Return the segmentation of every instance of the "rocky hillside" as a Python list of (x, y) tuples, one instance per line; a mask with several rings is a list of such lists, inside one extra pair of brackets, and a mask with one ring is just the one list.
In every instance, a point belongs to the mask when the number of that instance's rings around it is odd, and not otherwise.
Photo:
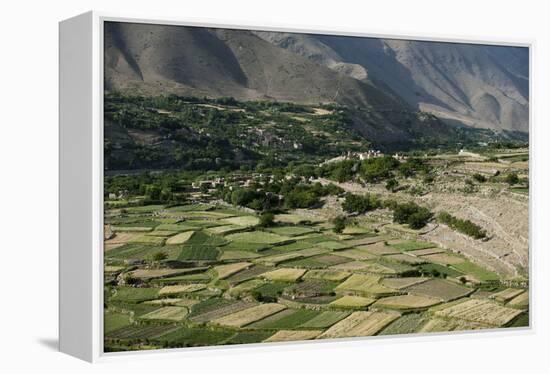
[(527, 48), (502, 47), (482, 45), (366, 38), (355, 38), (335, 36), (289, 34), (285, 33), (255, 32), (263, 39), (280, 47), (306, 57), (312, 61), (361, 80), (369, 79), (374, 82), (383, 83), (412, 106), (434, 114), (450, 123), (456, 122), (475, 127), (528, 132), (529, 73), (528, 52)]
[(272, 33), (187, 27), (122, 23), (105, 23), (105, 86), (107, 90), (123, 91), (150, 96), (171, 93), (192, 96), (231, 96), (241, 100), (289, 101), (304, 104), (337, 103), (361, 110), (353, 118), (356, 129), (375, 141), (403, 143), (409, 136), (426, 136), (438, 130), (443, 137), (449, 131), (442, 123), (426, 125), (410, 114), (420, 111), (431, 112), (450, 122), (495, 129), (527, 131), (528, 95), (528, 76), (525, 51), (520, 49), (479, 46), (296, 34)]

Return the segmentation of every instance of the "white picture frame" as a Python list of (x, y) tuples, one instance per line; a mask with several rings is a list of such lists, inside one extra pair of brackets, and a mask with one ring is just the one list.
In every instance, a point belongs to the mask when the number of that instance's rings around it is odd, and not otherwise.
[[(223, 350), (289, 349), (298, 344), (350, 345), (361, 344), (374, 344), (388, 337), (370, 337), (311, 342), (274, 343), (227, 347), (183, 348), (164, 350), (121, 353), (103, 353), (103, 72), (103, 22), (110, 21), (238, 29), (352, 36), (513, 46), (529, 48), (530, 64), (532, 60), (534, 44), (533, 40), (470, 40), (451, 36), (443, 38), (424, 35), (387, 35), (376, 33), (362, 33), (344, 29), (317, 30), (290, 25), (240, 24), (229, 21), (222, 22), (196, 19), (130, 17), (116, 14), (91, 11), (61, 22), (59, 26), (59, 77), (60, 175), (59, 179), (60, 193), (59, 302), (59, 333), (60, 351), (90, 362), (101, 362), (155, 355), (175, 355), (205, 353), (209, 355)], [(531, 298), (530, 317), (530, 326), (523, 328), (485, 330), (481, 332), (466, 332), (390, 337), (395, 340), (412, 339), (420, 341), (443, 339), (458, 335), (471, 336), (482, 334), (495, 337), (529, 333), (533, 328), (533, 305), (536, 301)], [(530, 194), (530, 247), (530, 279), (533, 280), (532, 254), (536, 249), (531, 231), (533, 198)], [(533, 137), (532, 104), (532, 88), (533, 75), (530, 79), (530, 104), (529, 113), (530, 136)], [(533, 181), (533, 169), (531, 159), (529, 179)], [(532, 297), (534, 286), (531, 282), (529, 292)]]

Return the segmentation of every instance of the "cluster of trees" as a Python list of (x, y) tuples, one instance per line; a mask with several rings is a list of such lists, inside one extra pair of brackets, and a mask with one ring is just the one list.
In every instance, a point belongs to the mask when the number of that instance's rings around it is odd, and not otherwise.
[(342, 209), (348, 213), (354, 213), (363, 214), (369, 211), (381, 208), (382, 204), (380, 200), (375, 196), (369, 194), (361, 195), (347, 194), (344, 201), (342, 204)]
[(320, 183), (303, 183), (300, 178), (292, 178), (290, 179), (284, 179), (276, 185), (280, 186), (279, 190), (276, 192), (283, 196), (284, 207), (289, 209), (300, 208), (309, 208), (319, 204), (319, 198), (330, 195), (338, 195), (344, 192), (341, 188), (333, 184), (329, 184), (324, 186)]
[(483, 175), (478, 173), (476, 173), (472, 175), (472, 177), (473, 179), (480, 183), (485, 183), (487, 180), (486, 176)]
[(425, 276), (430, 276), (436, 278), (447, 278), (447, 274), (446, 273), (442, 273), (438, 270), (436, 269), (426, 269), (420, 268), (419, 271), (420, 275)]
[(332, 221), (333, 225), (333, 232), (338, 233), (342, 233), (346, 226), (347, 222), (347, 218), (344, 216), (336, 216)]
[[(249, 187), (218, 187), (217, 196), (225, 201), (234, 205), (247, 207), (259, 211), (266, 211), (282, 209), (310, 208), (319, 204), (322, 197), (330, 195), (339, 195), (344, 193), (343, 189), (333, 184), (323, 185), (319, 183), (311, 183), (299, 177), (285, 178), (287, 169), (275, 168), (266, 168), (267, 175), (255, 182), (250, 183)], [(126, 196), (137, 197), (142, 197), (139, 203), (144, 205), (161, 203), (166, 204), (177, 204), (185, 202), (186, 190), (193, 181), (204, 177), (204, 172), (188, 170), (158, 173), (144, 172), (139, 174), (127, 175), (106, 176), (104, 184), (104, 196), (107, 200), (111, 192), (118, 196), (122, 191)], [(212, 175), (219, 177), (230, 177), (233, 173), (228, 170), (221, 170)]]
[(503, 149), (521, 148), (528, 147), (528, 134), (516, 131), (505, 131), (497, 133), (490, 129), (484, 129), (469, 127), (457, 127), (452, 130), (454, 134), (445, 143), (438, 144), (438, 148), (459, 150), (464, 148), (474, 152), (489, 153)]
[(167, 259), (168, 258), (168, 254), (166, 252), (162, 251), (156, 251), (152, 256), (152, 260), (155, 262), (160, 262)]
[(312, 184), (308, 183), (295, 183), (296, 180), (293, 181), (285, 181), (279, 191), (283, 198), (284, 207), (288, 209), (305, 208), (313, 207), (319, 204), (321, 198), (330, 195), (338, 195), (344, 192), (341, 188), (333, 184), (326, 185), (324, 186), (317, 182)]
[(394, 171), (399, 170), (404, 163), (402, 164), (397, 160), (392, 157), (386, 156), (364, 160), (361, 164), (359, 172), (360, 176), (366, 181), (370, 183), (375, 183), (390, 178), (394, 177)]
[(486, 231), (484, 230), (478, 225), (469, 220), (461, 219), (457, 218), (446, 212), (442, 212), (437, 216), (437, 220), (441, 223), (446, 225), (462, 233), (472, 237), (476, 239), (482, 239), (486, 237)]
[(421, 172), (427, 174), (430, 170), (428, 165), (418, 158), (410, 158), (404, 162), (400, 162), (392, 157), (388, 156), (367, 159), (362, 161), (354, 160), (347, 160), (326, 164), (320, 167), (317, 175), (341, 182), (346, 182), (358, 177), (370, 183), (375, 183), (387, 180), (394, 180), (397, 175), (405, 177), (411, 177)]
[[(143, 96), (129, 95), (121, 92), (111, 91), (105, 95), (106, 101), (110, 103), (130, 103), (141, 106), (145, 108), (156, 108), (171, 111), (176, 111), (180, 109), (182, 105), (187, 103), (198, 104), (215, 104), (240, 108), (250, 111), (259, 111), (270, 110), (293, 113), (314, 113), (311, 107), (294, 103), (288, 102), (252, 101), (240, 101), (232, 97), (222, 97), (214, 98), (194, 96), (182, 96), (173, 94), (154, 96)], [(340, 107), (335, 104), (319, 104), (320, 107), (330, 110), (335, 110)]]
[[(139, 144), (128, 138), (106, 136), (105, 149), (106, 166), (112, 170), (147, 168), (175, 168), (191, 170), (219, 170), (224, 167), (236, 169), (245, 162), (252, 167), (261, 163), (276, 166), (282, 166), (293, 160), (308, 160), (317, 162), (347, 150), (359, 150), (369, 145), (368, 141), (353, 128), (344, 108), (315, 118), (315, 126), (328, 136), (317, 136), (305, 128), (302, 123), (294, 118), (295, 113), (306, 115), (313, 112), (312, 106), (264, 101), (250, 101), (244, 102), (228, 97), (214, 99), (171, 95), (151, 97), (125, 95), (117, 92), (105, 95), (105, 119), (109, 125), (115, 124), (123, 128), (142, 130), (158, 136), (164, 141), (160, 147), (158, 141), (153, 144)], [(269, 121), (270, 127), (261, 127)], [(244, 111), (232, 110), (236, 108), (244, 109)]]
[(388, 191), (395, 192), (397, 188), (399, 185), (398, 181), (394, 178), (390, 178), (392, 179), (387, 180), (385, 187)]
[(269, 192), (270, 191), (257, 190), (253, 188), (236, 188), (232, 190), (227, 189), (223, 195), (223, 200), (236, 206), (241, 206), (260, 211), (268, 211), (277, 207), (280, 205), (279, 197), (276, 195)]
[[(510, 149), (525, 148), (529, 147), (529, 143), (526, 141), (517, 140), (513, 141), (507, 140), (502, 140), (498, 141), (495, 141), (488, 144), (487, 149), (501, 150), (502, 149)], [(522, 134), (522, 137), (525, 137), (525, 134)]]
[(359, 168), (359, 162), (354, 160), (343, 160), (345, 161), (335, 162), (331, 163), (322, 165), (316, 172), (317, 176), (325, 177), (334, 180), (338, 182), (345, 182), (353, 179), (357, 172)]
[(419, 229), (423, 227), (432, 219), (433, 215), (427, 208), (419, 206), (419, 205), (413, 202), (401, 203), (397, 203), (391, 202), (386, 205), (393, 210), (393, 221), (397, 223), (403, 224), (407, 224), (410, 228), (415, 229)]
[(382, 201), (375, 196), (370, 194), (361, 195), (347, 194), (342, 206), (343, 210), (349, 213), (355, 213), (362, 214), (380, 208), (387, 208), (393, 210), (393, 221), (402, 224), (406, 224), (413, 229), (419, 229), (425, 226), (432, 218), (433, 214), (429, 209), (420, 206), (413, 202), (399, 203), (395, 201), (391, 200)]
[(488, 181), (495, 182), (503, 182), (508, 184), (511, 186), (522, 183), (524, 184), (528, 184), (528, 179), (523, 179), (519, 177), (517, 173), (511, 172), (503, 176), (496, 175), (489, 178), (481, 174), (477, 173), (473, 174), (472, 178), (479, 183), (484, 183)]
[(274, 220), (275, 216), (272, 212), (265, 212), (260, 215), (260, 220), (258, 226), (261, 227), (269, 227), (274, 225), (275, 224)]
[(149, 173), (142, 173), (138, 175), (128, 175), (110, 176), (106, 176), (104, 180), (104, 192), (106, 198), (111, 192), (116, 194), (120, 191), (127, 191), (131, 195), (143, 195), (145, 192), (145, 185), (150, 184), (155, 182), (157, 180)]
[(121, 192), (130, 196), (143, 196), (141, 204), (146, 205), (150, 204), (163, 203), (171, 204), (182, 203), (184, 199), (182, 194), (184, 186), (182, 182), (182, 177), (192, 177), (191, 173), (162, 173), (154, 174), (146, 172), (134, 175), (129, 175), (109, 176), (105, 178), (104, 185), (104, 193), (106, 199), (112, 193), (117, 195)]
[[(211, 110), (208, 108), (203, 108), (202, 110), (195, 106), (189, 106), (190, 103), (194, 104), (200, 102), (200, 99), (186, 98), (173, 95), (167, 96), (148, 97), (142, 96), (130, 96), (117, 93), (112, 93), (105, 96), (105, 118), (125, 128), (145, 130), (158, 130), (162, 133), (167, 134), (178, 129), (185, 129), (189, 130), (188, 124), (199, 123), (208, 123), (208, 117), (206, 114)], [(177, 113), (174, 115), (167, 115), (163, 113), (159, 113), (158, 110), (162, 110)]]
[(173, 199), (174, 195), (170, 187), (164, 187), (161, 185), (155, 184), (145, 186), (144, 202), (143, 200), (144, 205), (159, 203), (170, 203), (175, 201)]
[(320, 196), (310, 189), (301, 187), (291, 191), (283, 197), (284, 207), (289, 209), (302, 208), (310, 208), (315, 206), (319, 204), (319, 198)]
[(409, 158), (404, 162), (399, 164), (398, 170), (401, 175), (405, 177), (410, 177), (415, 175), (418, 173), (422, 173), (427, 174), (431, 169), (422, 159), (418, 158)]
[(253, 184), (249, 187), (244, 187), (224, 188), (221, 192), (221, 197), (227, 202), (239, 206), (243, 206), (260, 211), (268, 211), (280, 209), (311, 208), (320, 204), (320, 198), (329, 195), (339, 195), (344, 191), (336, 185), (332, 184), (324, 186), (319, 183), (303, 183), (300, 178), (283, 179), (285, 178), (271, 182), (267, 182), (262, 185), (258, 184)]
[(312, 108), (306, 106), (288, 102), (280, 102), (258, 101), (246, 101), (248, 102), (237, 103), (239, 106), (249, 111), (261, 111), (268, 110), (274, 112), (303, 113), (313, 113)]
[(510, 173), (505, 176), (505, 182), (510, 185), (514, 185), (519, 183), (520, 181), (519, 177), (518, 177), (517, 173)]

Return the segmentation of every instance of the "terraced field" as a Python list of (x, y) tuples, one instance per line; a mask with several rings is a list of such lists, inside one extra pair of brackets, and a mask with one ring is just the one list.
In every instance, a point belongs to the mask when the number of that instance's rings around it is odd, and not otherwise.
[(380, 312), (365, 312), (359, 311), (351, 314), (350, 316), (334, 325), (322, 334), (319, 338), (339, 338), (348, 337), (369, 336), (374, 335), (379, 332), (390, 323), (399, 317), (399, 314)]
[(465, 287), (449, 281), (438, 279), (429, 279), (427, 281), (415, 284), (404, 289), (411, 294), (435, 298), (448, 302), (468, 295), (474, 291), (471, 288)]
[(521, 314), (521, 311), (511, 308), (501, 306), (488, 300), (465, 300), (461, 302), (442, 309), (435, 312), (436, 316), (453, 318), (500, 327), (509, 323)]
[(191, 204), (167, 208), (160, 206), (130, 208), (123, 212), (115, 209), (106, 221), (113, 220), (113, 235), (105, 241), (105, 346), (107, 350), (177, 347), (305, 340), (363, 336), (436, 332), (526, 325), (530, 294), (521, 285), (503, 286), (497, 274), (422, 238), (402, 240), (393, 232), (373, 234), (374, 229), (368, 225), (351, 227), (342, 234), (333, 233), (330, 219), (319, 215), (291, 213), (277, 215), (273, 227), (258, 227), (259, 219), (255, 214), (209, 204)]
[(141, 316), (140, 318), (146, 320), (169, 321), (183, 321), (188, 313), (187, 308), (183, 307), (173, 306), (167, 306)]

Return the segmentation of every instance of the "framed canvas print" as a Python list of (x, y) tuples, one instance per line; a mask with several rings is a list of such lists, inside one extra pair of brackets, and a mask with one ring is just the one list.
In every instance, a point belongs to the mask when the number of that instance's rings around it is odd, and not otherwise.
[(530, 45), (496, 41), (444, 40), (406, 36), (367, 35), (343, 31), (122, 18), (91, 12), (60, 23), (60, 350), (90, 361), (120, 356), (125, 352), (152, 352), (200, 347), (268, 345), (285, 342), (318, 342), (472, 332), (498, 334), (529, 326), (530, 234), (529, 207)]

